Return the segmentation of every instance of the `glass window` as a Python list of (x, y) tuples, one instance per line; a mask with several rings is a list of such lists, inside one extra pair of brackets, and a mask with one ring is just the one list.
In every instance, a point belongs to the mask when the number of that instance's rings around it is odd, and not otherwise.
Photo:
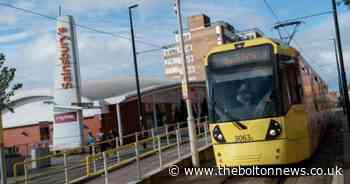
[(211, 108), (213, 119), (213, 121), (245, 120), (263, 117), (267, 117), (276, 115), (277, 110), (275, 89), (272, 64), (258, 65), (244, 65), (236, 66), (232, 70), (225, 72), (222, 71), (211, 74), (210, 80), (211, 92)]
[[(284, 108), (283, 108), (285, 113), (287, 112), (292, 104), (297, 104), (301, 103), (302, 99), (301, 94), (302, 89), (300, 74), (296, 71), (298, 71), (294, 64), (292, 59), (288, 59), (288, 62), (287, 60), (280, 62), (283, 64), (280, 64), (281, 86), (282, 97)], [(284, 64), (284, 63), (288, 63), (289, 64)]]

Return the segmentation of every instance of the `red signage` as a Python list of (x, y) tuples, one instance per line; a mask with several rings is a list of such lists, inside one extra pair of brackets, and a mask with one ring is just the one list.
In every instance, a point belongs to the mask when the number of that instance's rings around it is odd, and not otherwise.
[(71, 38), (63, 34), (67, 32), (67, 30), (65, 27), (61, 27), (59, 28), (58, 29), (59, 41), (60, 53), (60, 57), (59, 59), (62, 65), (62, 71), (61, 75), (63, 79), (62, 83), (61, 85), (63, 89), (73, 88), (72, 77), (71, 67), (69, 49), (70, 49), (69, 44), (67, 41), (69, 41)]
[(76, 122), (77, 120), (77, 116), (76, 112), (70, 112), (68, 113), (64, 113), (55, 115), (55, 123), (63, 123)]

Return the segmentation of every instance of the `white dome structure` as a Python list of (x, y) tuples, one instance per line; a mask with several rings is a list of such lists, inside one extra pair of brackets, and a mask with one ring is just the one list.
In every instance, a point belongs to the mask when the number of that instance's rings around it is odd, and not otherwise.
[[(6, 128), (10, 128), (35, 124), (42, 122), (53, 122), (53, 91), (49, 89), (38, 89), (36, 90), (32, 90), (26, 91), (22, 90), (17, 92), (15, 96), (10, 100), (13, 105), (14, 113), (7, 110), (2, 111), (3, 127)], [(135, 82), (135, 78), (131, 77), (117, 77), (110, 80), (94, 81), (87, 81), (82, 83), (82, 102), (91, 102), (98, 106), (107, 103), (103, 99), (112, 98), (117, 98), (131, 92), (135, 91), (136, 87)], [(144, 78), (140, 80), (141, 88), (155, 87), (172, 83), (172, 82), (155, 78)], [(102, 109), (84, 109), (83, 112), (84, 117), (93, 116), (97, 114), (101, 114)]]

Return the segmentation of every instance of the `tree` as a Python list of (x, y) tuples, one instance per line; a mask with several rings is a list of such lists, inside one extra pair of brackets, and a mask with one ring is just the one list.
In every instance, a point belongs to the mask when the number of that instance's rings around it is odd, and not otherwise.
[(11, 111), (12, 113), (13, 111), (10, 97), (14, 96), (16, 90), (20, 89), (23, 85), (18, 83), (17, 84), (11, 85), (12, 81), (14, 80), (16, 69), (14, 68), (10, 68), (4, 65), (6, 59), (4, 54), (0, 53), (0, 160), (1, 184), (6, 184), (7, 175), (6, 172), (6, 168), (7, 170), (5, 163), (6, 163), (4, 154), (3, 143), (3, 131), (2, 120), (2, 116), (1, 112), (6, 109)]
[(15, 76), (16, 69), (14, 68), (10, 68), (6, 66), (4, 66), (5, 60), (5, 55), (1, 53), (0, 54), (0, 109), (1, 111), (5, 109), (7, 109), (13, 112), (12, 105), (10, 102), (10, 98), (13, 96), (14, 96), (16, 90), (20, 89), (22, 86), (22, 84), (18, 83), (11, 86), (11, 82), (12, 82)]

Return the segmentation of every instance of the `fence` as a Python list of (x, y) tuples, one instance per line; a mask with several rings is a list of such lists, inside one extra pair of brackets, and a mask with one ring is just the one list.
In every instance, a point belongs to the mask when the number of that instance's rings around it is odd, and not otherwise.
[[(124, 145), (119, 145), (119, 139), (118, 137), (90, 146), (86, 146), (71, 150), (67, 150), (34, 160), (29, 160), (14, 164), (13, 169), (14, 177), (9, 180), (9, 183), (33, 183), (37, 184), (44, 183), (75, 183), (90, 177), (101, 175), (108, 176), (108, 172), (115, 170), (131, 163), (136, 165), (135, 173), (129, 173), (136, 175), (130, 179), (135, 180), (141, 179), (146, 174), (145, 170), (142, 166), (147, 159), (151, 159), (152, 168), (162, 168), (167, 162), (182, 158), (185, 153), (184, 145), (189, 141), (188, 134), (187, 122), (183, 122), (171, 125), (165, 125), (164, 127), (154, 128), (140, 132), (123, 136), (123, 138), (134, 137), (135, 142)], [(209, 133), (206, 118), (201, 118), (196, 120), (196, 128), (197, 136), (202, 139), (200, 143), (209, 144)], [(101, 152), (101, 144), (108, 144), (113, 147), (106, 151)], [(157, 163), (153, 161), (156, 156), (158, 159)], [(108, 183), (108, 177), (106, 177), (106, 183)], [(170, 149), (173, 152), (170, 154)]]

